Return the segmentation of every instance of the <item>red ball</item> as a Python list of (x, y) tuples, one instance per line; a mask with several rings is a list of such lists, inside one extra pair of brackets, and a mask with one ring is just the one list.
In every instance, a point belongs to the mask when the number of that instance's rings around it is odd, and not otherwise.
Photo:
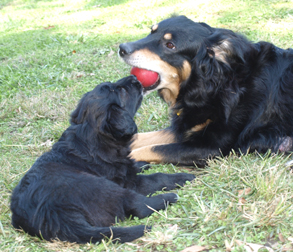
[(139, 68), (135, 67), (134, 66), (131, 70), (131, 74), (136, 76), (138, 80), (139, 81), (140, 81), (143, 87), (148, 87), (153, 85), (157, 82), (159, 77), (158, 73), (144, 69)]

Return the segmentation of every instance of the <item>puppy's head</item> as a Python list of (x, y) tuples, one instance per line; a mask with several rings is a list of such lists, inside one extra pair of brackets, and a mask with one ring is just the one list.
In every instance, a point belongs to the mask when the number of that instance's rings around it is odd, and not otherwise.
[(88, 129), (88, 128), (99, 135), (109, 137), (118, 140), (129, 140), (137, 131), (137, 127), (133, 119), (137, 110), (141, 104), (142, 98), (142, 86), (133, 75), (128, 77), (124, 78), (115, 83), (103, 83), (97, 86), (91, 91), (85, 94), (71, 115), (71, 125), (81, 125)]
[(144, 89), (144, 93), (148, 93), (154, 90), (160, 90), (161, 93), (166, 102), (173, 104), (179, 92), (180, 85), (183, 81), (187, 80), (191, 73), (192, 61), (196, 54), (196, 52), (206, 37), (210, 35), (214, 29), (203, 23), (196, 23), (183, 16), (178, 16), (176, 17), (172, 17), (152, 26), (151, 33), (146, 37), (140, 40), (133, 42), (121, 44), (119, 50), (120, 57), (129, 65), (153, 71), (159, 73), (159, 78), (158, 82), (151, 86)]

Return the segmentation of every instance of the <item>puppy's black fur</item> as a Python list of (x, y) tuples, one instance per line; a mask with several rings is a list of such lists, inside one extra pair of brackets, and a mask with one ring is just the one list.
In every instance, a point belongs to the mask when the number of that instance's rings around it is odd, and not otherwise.
[(114, 84), (110, 83), (104, 83), (99, 85), (92, 91), (84, 95), (71, 117), (71, 124), (51, 150), (40, 157), (22, 179), (13, 192), (11, 200), (12, 222), (13, 226), (22, 229), (32, 235), (36, 235), (48, 240), (56, 238), (61, 240), (80, 243), (93, 242), (98, 242), (106, 236), (124, 242), (131, 241), (143, 235), (146, 227), (142, 225), (125, 228), (119, 227), (109, 227), (117, 220), (122, 220), (126, 217), (135, 216), (142, 218), (149, 216), (153, 212), (148, 206), (156, 210), (165, 209), (167, 202), (174, 203), (177, 199), (177, 194), (169, 193), (151, 197), (145, 196), (163, 188), (170, 190), (195, 177), (190, 174), (167, 174), (137, 175), (138, 170), (134, 161), (127, 157), (130, 152), (129, 143), (137, 128), (133, 118), (142, 100), (142, 87), (135, 77), (131, 76), (123, 79)]
[[(157, 90), (165, 101), (170, 103), (172, 111), (172, 118), (171, 127), (160, 132), (155, 136), (163, 138), (162, 144), (149, 136), (139, 136), (140, 142), (134, 142), (132, 156), (137, 160), (152, 161), (152, 155), (143, 156), (147, 147), (156, 156), (161, 155), (160, 162), (204, 165), (207, 158), (218, 155), (227, 155), (232, 149), (245, 153), (249, 151), (267, 152), (270, 148), (273, 152), (284, 151), (292, 151), (293, 123), (293, 49), (284, 50), (268, 42), (254, 43), (228, 29), (213, 28), (204, 23), (197, 23), (183, 16), (178, 16), (164, 20), (152, 28), (152, 32), (146, 37), (137, 41), (120, 45), (120, 56), (130, 65), (151, 70), (159, 73), (160, 80), (152, 86), (146, 88), (145, 92)], [(143, 146), (140, 139), (146, 139)]]

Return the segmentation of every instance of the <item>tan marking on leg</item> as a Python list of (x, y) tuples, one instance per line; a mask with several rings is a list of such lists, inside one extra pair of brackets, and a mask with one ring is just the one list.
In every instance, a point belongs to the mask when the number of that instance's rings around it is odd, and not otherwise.
[(209, 118), (205, 123), (200, 124), (193, 127), (185, 133), (185, 138), (187, 138), (193, 134), (195, 132), (197, 132), (202, 130), (208, 125), (212, 122)]
[(131, 148), (132, 150), (146, 146), (157, 144), (163, 144), (174, 143), (175, 141), (175, 137), (170, 131), (166, 130), (159, 130), (161, 131), (156, 131), (144, 133), (139, 133), (134, 135), (133, 140), (135, 141), (131, 144)]
[(171, 33), (167, 33), (164, 35), (164, 39), (167, 40), (171, 40), (172, 38), (172, 34)]
[(190, 129), (194, 132), (196, 132), (201, 130), (206, 127), (210, 122), (211, 124), (211, 120), (209, 118), (206, 122), (195, 126), (192, 128)]
[(130, 158), (134, 159), (136, 161), (143, 161), (151, 163), (162, 163), (163, 161), (163, 156), (157, 153), (152, 150), (152, 146), (153, 147), (157, 145), (150, 145), (148, 146), (143, 147), (133, 150), (130, 154)]
[(155, 32), (158, 28), (158, 24), (154, 24), (151, 28), (152, 32)]

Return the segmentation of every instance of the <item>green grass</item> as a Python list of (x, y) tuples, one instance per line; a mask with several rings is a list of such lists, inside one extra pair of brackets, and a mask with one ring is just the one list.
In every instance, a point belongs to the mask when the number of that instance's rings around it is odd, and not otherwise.
[[(110, 241), (104, 241), (100, 244), (79, 245), (60, 242), (45, 242), (13, 229), (10, 223), (11, 215), (9, 208), (9, 200), (11, 192), (23, 175), (31, 166), (36, 158), (51, 147), (68, 125), (69, 115), (82, 95), (104, 81), (114, 81), (129, 74), (130, 68), (118, 59), (117, 52), (119, 43), (139, 39), (149, 33), (151, 25), (174, 13), (183, 14), (196, 21), (201, 21), (217, 27), (229, 28), (242, 33), (253, 41), (266, 40), (284, 48), (293, 47), (293, 1), (261, 0), (222, 0), (218, 1), (206, 0), (152, 0), (148, 1), (130, 0), (1, 0), (0, 5), (0, 165), (0, 251), (180, 251), (189, 246), (196, 245), (205, 246), (211, 251), (247, 251), (238, 241), (260, 244), (271, 244), (274, 251), (293, 251), (293, 174), (285, 164), (289, 157), (253, 154), (238, 156), (232, 154), (228, 157), (211, 160), (208, 168), (202, 170), (182, 168), (170, 165), (154, 165), (150, 172), (192, 172), (197, 175), (197, 180), (176, 191), (181, 199), (165, 211), (161, 211), (146, 219), (127, 220), (116, 225), (125, 226), (140, 224), (153, 224), (153, 230), (140, 239), (128, 244), (114, 244)], [(168, 126), (168, 108), (154, 93), (146, 97), (136, 117), (137, 124), (141, 132), (160, 129)]]

